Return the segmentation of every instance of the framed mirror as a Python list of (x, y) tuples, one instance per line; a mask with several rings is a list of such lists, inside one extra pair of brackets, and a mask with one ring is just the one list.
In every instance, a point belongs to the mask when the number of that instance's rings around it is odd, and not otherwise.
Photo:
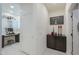
[(58, 16), (54, 17), (50, 17), (50, 25), (55, 25), (64, 24), (64, 16)]

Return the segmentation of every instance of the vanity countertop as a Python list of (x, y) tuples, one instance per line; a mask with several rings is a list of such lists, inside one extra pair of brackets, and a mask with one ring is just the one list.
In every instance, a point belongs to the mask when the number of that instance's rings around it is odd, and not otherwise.
[(7, 36), (5, 37), (17, 35), (20, 33), (16, 33), (18, 34), (14, 34), (4, 35), (1, 36)]

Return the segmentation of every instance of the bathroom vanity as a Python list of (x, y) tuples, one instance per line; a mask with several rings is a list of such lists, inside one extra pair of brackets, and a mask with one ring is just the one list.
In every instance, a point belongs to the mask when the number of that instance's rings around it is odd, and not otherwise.
[(19, 21), (20, 23), (20, 19), (16, 18), (18, 17), (13, 15), (9, 13), (7, 14), (9, 14), (8, 16), (5, 12), (3, 15), (2, 28), (2, 47), (4, 47), (8, 45), (10, 45), (14, 43), (19, 42), (20, 41), (19, 37), (20, 39), (20, 31), (19, 33), (20, 26)]
[(19, 42), (21, 40), (19, 38), (20, 34), (14, 34), (10, 35), (2, 35), (2, 48), (5, 46), (10, 45), (14, 43)]

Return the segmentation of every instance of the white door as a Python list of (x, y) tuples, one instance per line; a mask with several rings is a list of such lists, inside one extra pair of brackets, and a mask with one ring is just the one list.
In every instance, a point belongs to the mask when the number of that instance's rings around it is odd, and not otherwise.
[(73, 11), (73, 54), (78, 54), (79, 56), (79, 9), (77, 9)]

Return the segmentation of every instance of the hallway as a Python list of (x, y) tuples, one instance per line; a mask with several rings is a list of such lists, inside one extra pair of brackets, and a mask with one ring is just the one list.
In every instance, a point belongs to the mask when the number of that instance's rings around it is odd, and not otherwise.
[[(4, 47), (1, 52), (3, 52), (0, 54), (5, 55), (69, 55), (67, 54), (71, 55), (74, 50), (75, 54), (77, 54), (79, 48), (78, 46), (79, 42), (78, 38), (79, 40), (78, 34), (79, 36), (78, 32), (79, 30), (78, 26), (79, 28), (78, 20), (76, 19), (79, 19), (78, 16), (79, 13), (78, 4), (67, 3), (67, 4), (65, 3), (61, 4), (63, 3), (49, 4), (50, 3), (43, 4), (37, 3), (39, 4), (31, 4), (33, 3), (27, 4), (28, 3), (20, 4), (8, 4), (4, 3), (6, 4), (2, 4), (2, 22), (1, 20), (2, 24), (2, 32), (1, 36), (2, 40), (1, 43), (1, 47)], [(75, 32), (76, 35), (73, 36), (73, 40), (72, 37), (72, 36)], [(72, 24), (72, 18), (75, 23)], [(73, 15), (72, 17), (72, 12), (74, 12)], [(74, 40), (76, 36), (76, 38), (78, 39)], [(75, 9), (78, 9), (76, 12)], [(78, 21), (75, 21), (76, 20)], [(73, 34), (72, 33), (73, 31)]]

